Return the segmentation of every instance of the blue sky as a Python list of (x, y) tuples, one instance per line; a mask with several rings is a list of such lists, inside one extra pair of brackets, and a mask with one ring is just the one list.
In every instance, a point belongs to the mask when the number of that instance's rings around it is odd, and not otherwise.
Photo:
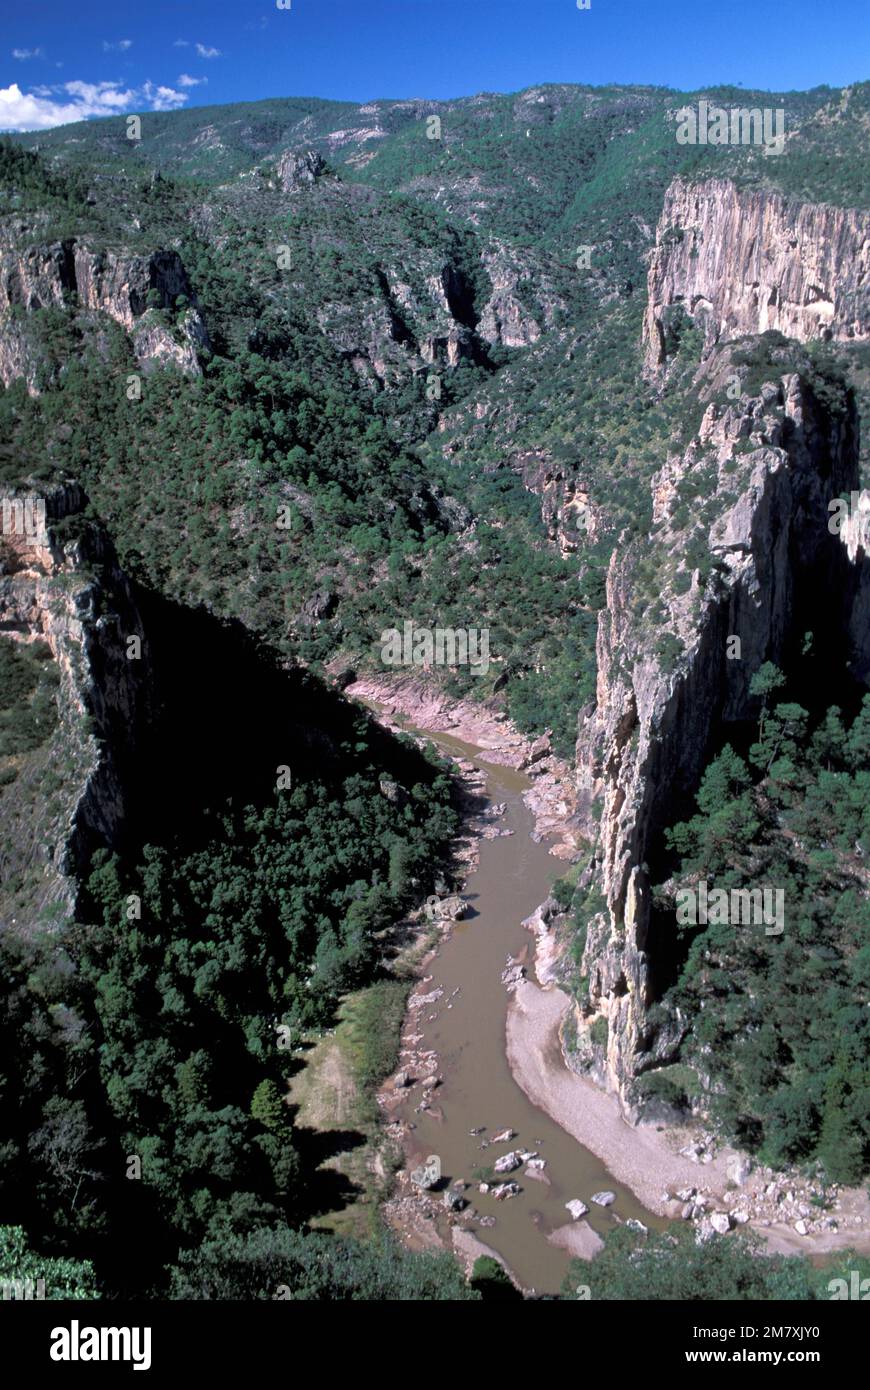
[(116, 0), (29, 0), (0, 18), (0, 129), (36, 129), (103, 114), (302, 95), (362, 101), (383, 97), (449, 97), (483, 91), (511, 91), (542, 82), (644, 83), (692, 89), (724, 81), (773, 90), (846, 85), (870, 77), (870, 7), (867, 0), (653, 0), (591, 0), (591, 9), (579, 11), (576, 0), (292, 0), (290, 9), (280, 10), (275, 0), (142, 0), (123, 6)]

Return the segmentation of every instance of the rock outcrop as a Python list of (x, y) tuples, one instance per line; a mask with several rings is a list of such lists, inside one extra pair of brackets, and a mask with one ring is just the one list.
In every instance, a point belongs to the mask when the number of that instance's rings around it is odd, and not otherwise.
[[(39, 357), (20, 313), (46, 308), (66, 308), (86, 314), (105, 314), (130, 334), (138, 361), (145, 367), (154, 362), (173, 361), (183, 372), (198, 373), (198, 351), (209, 347), (208, 335), (196, 306), (195, 297), (179, 254), (174, 251), (158, 249), (147, 255), (131, 255), (104, 249), (98, 250), (72, 238), (33, 246), (28, 228), (12, 220), (0, 228), (0, 378), (5, 384), (22, 375), (34, 389)], [(174, 334), (160, 316), (160, 311), (174, 310), (180, 295), (188, 301), (181, 314)]]
[[(765, 386), (762, 396), (708, 407), (698, 436), (684, 455), (669, 459), (653, 482), (654, 520), (652, 538), (613, 553), (607, 581), (607, 605), (599, 619), (597, 706), (581, 726), (576, 755), (581, 799), (602, 804), (598, 871), (607, 907), (590, 923), (582, 968), (589, 980), (589, 1003), (581, 1027), (581, 1051), (592, 1052), (587, 1025), (594, 1014), (608, 1019), (606, 1057), (584, 1056), (584, 1064), (629, 1100), (633, 1077), (667, 1056), (680, 1037), (655, 1035), (646, 1014), (654, 996), (657, 942), (650, 940), (651, 909), (648, 861), (668, 815), (691, 796), (722, 725), (757, 715), (748, 687), (752, 675), (765, 659), (778, 663), (817, 616), (822, 630), (842, 632), (845, 649), (853, 605), (862, 588), (867, 563), (859, 546), (850, 550), (829, 527), (828, 500), (857, 486), (858, 469), (857, 420), (853, 401), (844, 419), (835, 417), (796, 373)], [(676, 572), (698, 522), (678, 525), (673, 515), (682, 479), (703, 476), (703, 499), (713, 499), (713, 518), (702, 530), (714, 568), (709, 579), (687, 565), (679, 583)], [(870, 631), (865, 627), (853, 657), (854, 670), (864, 669), (870, 657)], [(729, 658), (729, 638), (739, 638), (738, 659)], [(658, 572), (641, 574), (654, 556)]]
[(283, 191), (293, 192), (312, 184), (327, 171), (326, 163), (320, 155), (311, 151), (291, 150), (282, 155), (278, 161), (276, 172)]
[(649, 299), (644, 328), (646, 366), (653, 371), (665, 361), (669, 320), (680, 308), (704, 326), (707, 347), (731, 337), (777, 330), (793, 338), (866, 339), (870, 334), (870, 213), (791, 200), (773, 191), (738, 188), (731, 180), (714, 178), (694, 185), (678, 177), (668, 188), (659, 222), (648, 277)]
[[(0, 535), (0, 640), (46, 641), (59, 668), (58, 725), (52, 739), (49, 765), (60, 785), (61, 810), (54, 824), (41, 827), (39, 843), (51, 842), (51, 855), (41, 855), (41, 884), (33, 902), (33, 919), (48, 906), (67, 913), (74, 909), (78, 887), (76, 879), (95, 846), (115, 846), (123, 835), (126, 812), (117, 751), (130, 749), (149, 714), (151, 680), (148, 646), (131, 589), (103, 529), (81, 516), (86, 503), (81, 487), (70, 482), (43, 493), (46, 521), (44, 531)], [(39, 845), (24, 838), (18, 856), (39, 858)], [(7, 517), (19, 498), (4, 496)], [(141, 639), (139, 655), (129, 643), (131, 636)], [(62, 524), (75, 519), (73, 535)]]
[[(870, 577), (870, 491), (864, 490), (850, 495), (848, 513), (839, 534), (850, 561), (860, 576), (850, 613), (849, 634), (855, 654), (854, 672), (858, 679), (870, 687)], [(829, 525), (837, 525), (833, 516)]]

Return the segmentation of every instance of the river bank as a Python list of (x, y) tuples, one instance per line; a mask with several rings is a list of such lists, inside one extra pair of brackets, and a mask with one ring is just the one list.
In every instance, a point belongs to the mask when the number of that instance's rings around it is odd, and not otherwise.
[(547, 735), (534, 739), (523, 735), (513, 727), (505, 714), (468, 700), (456, 700), (411, 676), (391, 679), (367, 677), (345, 687), (344, 694), (376, 709), (379, 722), (399, 733), (408, 725), (429, 736), (445, 735), (467, 746), (468, 752), (494, 766), (526, 772), (530, 784), (523, 793), (523, 800), (534, 818), (534, 839), (549, 839), (549, 852), (557, 858), (572, 861), (584, 844), (577, 814), (577, 801), (572, 768), (553, 753)]
[[(752, 1164), (745, 1155), (724, 1145), (706, 1144), (698, 1126), (628, 1125), (617, 1098), (566, 1066), (559, 1030), (572, 1002), (567, 994), (551, 982), (544, 986), (524, 978), (516, 987), (507, 1017), (507, 1053), (513, 1075), (528, 1097), (593, 1153), (651, 1210), (666, 1218), (691, 1220), (702, 1230), (754, 1229), (772, 1253), (818, 1256), (848, 1248), (870, 1254), (870, 1197), (864, 1189), (828, 1188), (829, 1210), (817, 1206), (818, 1187), (797, 1173), (779, 1173)], [(553, 945), (537, 923), (538, 981), (546, 981), (551, 968)]]
[[(464, 1260), (483, 1243), (517, 1276), (497, 1228), (512, 1225), (506, 1239), (517, 1261), (518, 1222), (504, 1217), (512, 1201), (489, 1211), (487, 1185), (467, 1176), (474, 1164), (466, 1139), (491, 1133), (472, 1107), (449, 1157), (450, 1191), (421, 1192), (411, 1180), (412, 1168), (440, 1149), (464, 1078), (456, 1072), (457, 1024), (462, 996), (475, 992), (478, 1010), (500, 1015), (504, 1025), (497, 1049), (511, 1081), (534, 1108), (576, 1144), (561, 1162), (568, 1173), (595, 1166), (598, 1186), (619, 1191), (618, 1205), (605, 1214), (594, 1209), (578, 1223), (557, 1221), (552, 1200), (546, 1218), (538, 1205), (529, 1215), (548, 1245), (592, 1259), (613, 1222), (630, 1219), (658, 1227), (673, 1219), (691, 1220), (701, 1235), (744, 1227), (756, 1230), (771, 1251), (819, 1256), (847, 1247), (870, 1250), (870, 1200), (863, 1190), (830, 1190), (824, 1211), (815, 1200), (819, 1192), (801, 1178), (751, 1166), (743, 1155), (718, 1145), (694, 1126), (629, 1125), (623, 1117), (618, 1100), (569, 1068), (561, 1050), (560, 1025), (572, 1002), (553, 979), (560, 947), (522, 891), (529, 886), (520, 874), (514, 893), (501, 899), (501, 913), (533, 930), (537, 939), (488, 964), (489, 978), (468, 978), (480, 966), (474, 954), (449, 953), (447, 980), (438, 979), (438, 962), (455, 932), (468, 930), (462, 921), (444, 924), (439, 941), (422, 962), (402, 1040), (402, 1064), (379, 1095), (387, 1131), (409, 1157), (385, 1213), (390, 1224), (415, 1249), (452, 1245)], [(584, 843), (577, 827), (571, 769), (554, 758), (546, 740), (525, 740), (501, 714), (427, 690), (414, 679), (359, 681), (346, 692), (377, 707), (377, 717), (390, 728), (433, 740), (452, 758), (478, 804), (501, 767), (527, 780), (520, 797), (534, 819), (533, 842), (551, 838), (550, 855), (576, 860)], [(479, 809), (463, 829), (460, 857), (470, 875), (477, 871), (481, 842), (517, 833), (517, 828), (499, 826), (504, 803)], [(429, 1092), (409, 1107), (402, 1093), (411, 1074)], [(540, 875), (536, 907), (547, 895), (558, 872), (553, 864)], [(576, 1182), (559, 1195), (588, 1204), (590, 1187)], [(505, 1108), (494, 1119), (516, 1148), (519, 1126), (508, 1124)], [(521, 1153), (544, 1152), (535, 1133), (522, 1132)], [(546, 1159), (542, 1171), (527, 1168), (519, 1176), (552, 1186)], [(501, 1001), (491, 993), (497, 964), (501, 967)], [(511, 856), (502, 856), (503, 872), (510, 872), (519, 844)], [(549, 1273), (553, 1263), (540, 1259), (526, 1262)], [(516, 1280), (527, 1290), (537, 1282), (527, 1275)], [(457, 1207), (445, 1216), (444, 1201), (453, 1196)], [(458, 1043), (460, 1066), (465, 1043)]]

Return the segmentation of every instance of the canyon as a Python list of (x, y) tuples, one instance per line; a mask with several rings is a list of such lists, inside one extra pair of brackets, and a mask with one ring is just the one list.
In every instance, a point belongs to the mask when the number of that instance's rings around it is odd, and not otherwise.
[[(156, 151), (144, 140), (134, 169), (113, 125), (17, 142), (4, 156), (8, 187), (0, 215), (0, 511), (11, 518), (26, 496), (45, 506), (45, 532), (0, 536), (0, 641), (48, 653), (57, 677), (57, 725), (38, 749), (5, 751), (0, 926), (29, 949), (79, 952), (85, 975), (92, 934), (119, 1002), (100, 1016), (111, 1089), (88, 1096), (91, 1112), (167, 1145), (208, 1124), (224, 1179), (191, 1167), (189, 1191), (172, 1193), (162, 1168), (145, 1195), (172, 1233), (155, 1269), (259, 1204), (286, 1228), (338, 1212), (350, 1226), (373, 1199), (415, 1249), (429, 1250), (432, 1223), (469, 1271), (488, 1243), (526, 1291), (555, 1293), (571, 1254), (586, 1258), (622, 1223), (641, 1238), (669, 1220), (689, 1222), (701, 1242), (748, 1224), (780, 1250), (827, 1253), (862, 1240), (870, 1214), (850, 1186), (762, 1158), (756, 1114), (733, 1144), (709, 1118), (719, 1082), (703, 1048), (684, 1113), (655, 1082), (686, 1071), (694, 1023), (677, 988), (692, 948), (666, 904), (680, 883), (672, 835), (724, 748), (750, 763), (768, 711), (758, 674), (803, 671), (813, 738), (833, 705), (855, 720), (856, 776), (864, 775), (858, 709), (870, 682), (870, 501), (862, 427), (870, 399), (870, 218), (850, 185), (848, 157), (814, 202), (803, 179), (837, 110), (844, 150), (863, 131), (863, 95), (805, 94), (781, 158), (753, 165), (754, 151), (712, 149), (694, 163), (667, 133), (674, 93), (553, 87), (437, 104), (444, 140), (426, 140), (427, 103), (272, 103), (243, 115), (169, 113)], [(292, 1084), (347, 1004), (386, 1021), (377, 1041), (350, 1026), (357, 1087), (401, 1152), (397, 1192), (387, 1191), (396, 1155), (386, 1144), (361, 1191), (320, 1160), (330, 1141), (297, 1120)], [(866, 877), (860, 826), (817, 845), (766, 792), (769, 761), (752, 790), (812, 874), (839, 873), (843, 959), (785, 904), (783, 946), (822, 979), (859, 959)], [(128, 1069), (121, 1018), (144, 998), (156, 969), (169, 1045), (149, 1035)], [(478, 1152), (510, 1128), (521, 1132), (524, 1192), (513, 1191), (509, 1150), (494, 1195)], [(111, 928), (114, 895), (143, 880), (153, 898), (149, 930)], [(409, 965), (401, 946), (433, 926), (418, 915), (433, 896), (452, 905), (432, 957)], [(217, 1081), (190, 1040), (206, 1018), (233, 1062)], [(412, 1175), (440, 1152), (455, 1194), (421, 1197)], [(854, 1085), (845, 1043), (812, 1122)], [(704, 1027), (728, 1006), (719, 960), (705, 970)], [(493, 802), (456, 836), (457, 779), (482, 796)], [(616, 1200), (581, 1226), (570, 1208), (616, 1189)], [(476, 885), (466, 842), (477, 835), (487, 856)], [(411, 1000), (396, 1042), (397, 1001), (407, 983)], [(147, 960), (111, 972), (123, 946)], [(268, 1043), (276, 1028), (293, 1043), (277, 1059)], [(359, 1140), (337, 1123), (335, 1146)]]

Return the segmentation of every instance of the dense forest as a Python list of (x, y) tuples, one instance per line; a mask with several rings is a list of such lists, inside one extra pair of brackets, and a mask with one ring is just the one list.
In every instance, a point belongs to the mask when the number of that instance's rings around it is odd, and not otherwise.
[(662, 906), (671, 905), (680, 888), (704, 879), (712, 891), (773, 886), (782, 894), (783, 920), (779, 933), (749, 926), (737, 931), (726, 922), (677, 926), (685, 957), (677, 979), (656, 1008), (678, 1012), (687, 1035), (679, 1063), (647, 1074), (647, 1091), (686, 1104), (690, 1096), (708, 1108), (726, 1136), (773, 1166), (816, 1163), (829, 1182), (859, 1183), (870, 1167), (870, 1023), (866, 1001), (870, 977), (869, 914), (864, 861), (870, 849), (870, 695), (851, 721), (835, 706), (816, 719), (798, 701), (775, 698), (786, 678), (768, 663), (753, 678), (764, 697), (763, 715), (744, 759), (728, 744), (703, 774), (694, 817), (669, 829), (666, 839), (679, 864), (662, 891)]

